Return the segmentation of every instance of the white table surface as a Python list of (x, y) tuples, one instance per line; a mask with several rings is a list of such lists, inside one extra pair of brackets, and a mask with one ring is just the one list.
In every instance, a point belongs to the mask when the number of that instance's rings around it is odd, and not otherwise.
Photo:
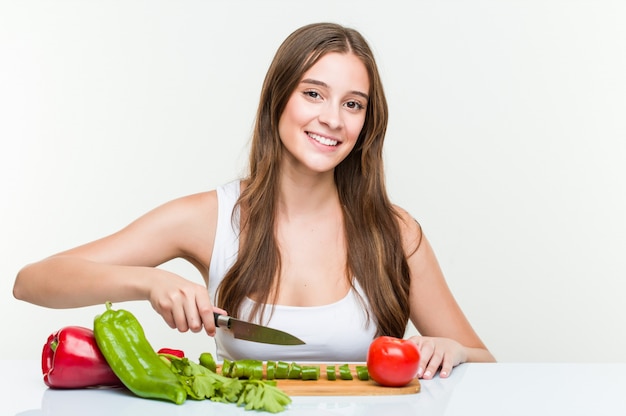
[[(449, 379), (421, 380), (422, 388), (419, 394), (390, 396), (292, 397), (293, 402), (288, 409), (279, 415), (345, 415), (366, 416), (417, 415), (424, 416), (437, 415), (454, 416), (479, 415), (483, 416), (540, 415), (626, 415), (626, 363), (604, 364), (499, 363), (495, 364), (465, 364), (456, 368)], [(51, 390), (42, 381), (40, 362), (32, 360), (0, 360), (0, 381), (1, 414), (13, 416), (129, 416), (144, 415), (155, 416), (258, 415), (271, 413), (246, 411), (234, 405), (188, 400), (182, 405), (139, 398), (122, 389)]]

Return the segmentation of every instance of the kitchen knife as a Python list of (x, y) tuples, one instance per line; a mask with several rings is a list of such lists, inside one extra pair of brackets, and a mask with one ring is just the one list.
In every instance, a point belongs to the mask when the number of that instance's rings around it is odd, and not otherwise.
[(222, 315), (214, 312), (215, 324), (217, 327), (229, 330), (233, 334), (236, 339), (241, 339), (255, 342), (280, 345), (300, 345), (305, 344), (302, 340), (286, 332), (263, 326), (236, 319), (226, 315)]

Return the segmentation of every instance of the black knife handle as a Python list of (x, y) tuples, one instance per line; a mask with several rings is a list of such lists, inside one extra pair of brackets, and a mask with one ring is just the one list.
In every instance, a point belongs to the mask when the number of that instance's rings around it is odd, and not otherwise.
[(228, 328), (230, 327), (229, 322), (230, 318), (226, 315), (219, 314), (215, 312), (214, 313), (215, 326), (223, 328)]

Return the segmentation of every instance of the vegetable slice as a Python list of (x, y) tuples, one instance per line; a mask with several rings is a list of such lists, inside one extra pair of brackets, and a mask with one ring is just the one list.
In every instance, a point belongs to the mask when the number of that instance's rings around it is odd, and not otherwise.
[(266, 366), (266, 376), (267, 380), (272, 380), (275, 378), (276, 362), (274, 361), (267, 361)]
[(222, 375), (229, 377), (231, 372), (231, 368), (233, 363), (229, 360), (228, 359), (224, 359), (223, 361), (222, 370)]
[(199, 360), (200, 365), (201, 365), (206, 368), (213, 372), (216, 372), (216, 363), (211, 353), (205, 352), (206, 353), (201, 353)]
[(278, 361), (276, 365), (275, 376), (276, 379), (286, 379), (288, 375), (289, 369), (289, 363), (282, 361)]
[(369, 380), (369, 375), (368, 371), (367, 366), (361, 365), (357, 365), (356, 368), (357, 375), (358, 379), (362, 381), (366, 381)]
[(308, 365), (306, 366), (302, 366), (301, 371), (301, 379), (304, 380), (318, 380), (320, 377), (320, 366), (316, 365)]
[(289, 368), (288, 374), (287, 377), (289, 379), (297, 379), (301, 378), (301, 367), (298, 363), (292, 362)]
[(351, 370), (348, 364), (344, 364), (339, 367), (339, 371), (340, 377), (343, 380), (352, 380), (353, 378)]
[(335, 365), (328, 365), (326, 368), (326, 372), (327, 378), (328, 380), (335, 381), (336, 379), (336, 369)]

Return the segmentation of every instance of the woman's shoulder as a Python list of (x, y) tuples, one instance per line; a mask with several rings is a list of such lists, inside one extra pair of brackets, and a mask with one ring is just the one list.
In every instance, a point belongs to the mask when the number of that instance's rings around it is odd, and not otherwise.
[(190, 214), (197, 211), (204, 212), (211, 211), (215, 209), (217, 205), (217, 192), (216, 188), (211, 190), (203, 191), (178, 197), (164, 204), (162, 207), (175, 211), (181, 214), (186, 212)]
[(419, 225), (417, 221), (413, 215), (409, 211), (402, 207), (394, 204), (392, 206), (399, 220), (401, 228), (410, 227), (408, 228), (413, 228), (417, 225)]
[(240, 189), (241, 185), (239, 180), (235, 180), (218, 186), (216, 188), (179, 197), (168, 202), (163, 205), (184, 218), (188, 214), (192, 218), (196, 218), (200, 217), (205, 219), (211, 220), (214, 215), (217, 215), (218, 209), (218, 201), (220, 200), (228, 206), (227, 200), (231, 200), (236, 201), (240, 194)]
[(392, 205), (397, 215), (399, 227), (406, 253), (411, 253), (417, 250), (422, 241), (423, 235), (422, 227), (415, 217), (405, 209), (397, 205)]

